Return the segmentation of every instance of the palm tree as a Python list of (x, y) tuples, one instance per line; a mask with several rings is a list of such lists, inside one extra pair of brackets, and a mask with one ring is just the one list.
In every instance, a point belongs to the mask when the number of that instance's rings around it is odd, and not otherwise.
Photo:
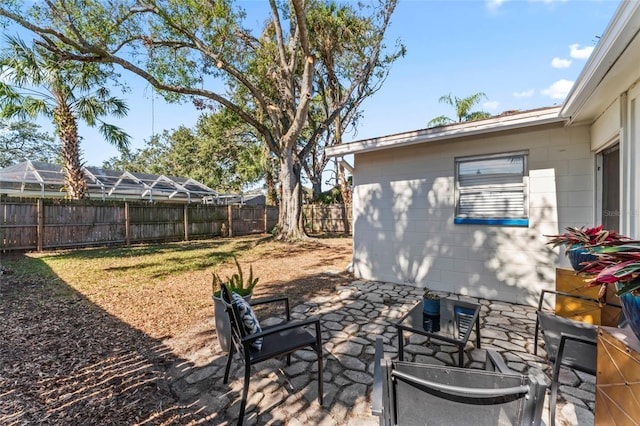
[(445, 103), (455, 108), (457, 116), (457, 120), (455, 120), (443, 115), (435, 118), (429, 121), (428, 127), (435, 127), (448, 124), (479, 120), (488, 118), (492, 115), (483, 111), (471, 112), (471, 108), (483, 99), (487, 98), (486, 93), (480, 92), (465, 98), (452, 97), (450, 94), (439, 97), (439, 103)]
[(86, 196), (87, 186), (81, 160), (78, 130), (78, 118), (91, 127), (97, 127), (106, 141), (114, 145), (121, 151), (127, 149), (129, 144), (129, 136), (121, 129), (100, 119), (108, 114), (123, 118), (129, 110), (123, 100), (111, 96), (105, 85), (108, 75), (97, 64), (62, 61), (53, 54), (37, 46), (29, 47), (21, 39), (7, 36), (5, 40), (7, 44), (0, 56), (0, 117), (8, 118), (35, 119), (39, 114), (51, 118), (62, 145), (61, 152), (64, 165), (66, 188), (69, 198), (80, 199)]

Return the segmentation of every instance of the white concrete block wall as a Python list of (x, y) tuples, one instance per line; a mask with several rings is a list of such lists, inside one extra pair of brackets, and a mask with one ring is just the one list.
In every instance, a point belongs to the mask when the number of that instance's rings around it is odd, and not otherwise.
[[(401, 283), (470, 295), (534, 305), (542, 288), (554, 288), (556, 264), (569, 265), (559, 251), (550, 250), (543, 235), (556, 233), (570, 225), (592, 225), (594, 204), (594, 158), (589, 149), (588, 127), (567, 128), (557, 125), (524, 132), (513, 131), (480, 138), (474, 137), (359, 154), (355, 155), (354, 190), (354, 273), (360, 278)], [(454, 224), (454, 158), (458, 156), (489, 154), (529, 149), (529, 195), (530, 223), (528, 228)]]

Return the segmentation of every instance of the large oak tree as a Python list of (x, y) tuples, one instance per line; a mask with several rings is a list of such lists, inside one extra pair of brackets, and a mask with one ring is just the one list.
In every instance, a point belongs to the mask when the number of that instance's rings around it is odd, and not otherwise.
[[(48, 0), (27, 10), (15, 0), (13, 6), (0, 6), (0, 15), (8, 18), (38, 35), (37, 43), (67, 60), (116, 64), (148, 81), (168, 99), (178, 99), (185, 95), (220, 104), (232, 111), (255, 129), (279, 162), (280, 214), (277, 236), (286, 241), (304, 238), (301, 210), (301, 163), (312, 148), (300, 143), (300, 136), (307, 122), (309, 105), (314, 95), (318, 56), (311, 45), (307, 17), (311, 10), (325, 3), (313, 0), (269, 1), (271, 14), (259, 33), (244, 26), (245, 13), (229, 0), (112, 0), (108, 2), (80, 0)], [(380, 49), (396, 0), (380, 0), (371, 15), (360, 17), (370, 23), (367, 35), (372, 42), (356, 55), (351, 51), (344, 61), (355, 72), (342, 82), (342, 96), (324, 125), (327, 129), (348, 102), (353, 92), (377, 64)]]

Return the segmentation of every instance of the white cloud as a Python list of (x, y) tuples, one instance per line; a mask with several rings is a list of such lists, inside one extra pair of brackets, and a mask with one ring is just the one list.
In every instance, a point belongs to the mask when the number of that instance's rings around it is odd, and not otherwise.
[(594, 48), (593, 46), (580, 47), (582, 46), (578, 44), (573, 44), (569, 46), (570, 50), (570, 57), (574, 58), (575, 59), (587, 59), (591, 54)]
[(492, 11), (495, 11), (501, 7), (505, 2), (510, 1), (508, 0), (486, 0), (486, 4), (488, 9)]
[(535, 94), (535, 90), (533, 89), (528, 89), (530, 90), (519, 92), (514, 92), (513, 95), (514, 97), (519, 98), (526, 98), (531, 97)]
[(567, 95), (575, 82), (563, 79), (562, 79), (552, 84), (549, 88), (540, 91), (543, 95), (548, 96), (553, 99), (564, 99)]
[(556, 57), (552, 59), (551, 66), (553, 66), (551, 67), (560, 69), (565, 68), (569, 68), (572, 63), (572, 61), (568, 59), (563, 59)]
[(487, 101), (482, 104), (483, 109), (488, 110), (497, 110), (499, 105), (499, 102), (497, 101)]

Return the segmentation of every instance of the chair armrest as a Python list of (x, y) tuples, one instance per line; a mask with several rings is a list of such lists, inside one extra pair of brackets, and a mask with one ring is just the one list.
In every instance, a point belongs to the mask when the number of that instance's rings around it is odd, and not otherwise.
[(318, 330), (319, 324), (319, 317), (311, 317), (304, 320), (298, 321), (288, 322), (271, 327), (267, 330), (245, 336), (241, 340), (242, 343), (249, 343), (259, 338), (263, 337), (283, 331), (295, 328), (303, 327), (311, 325), (316, 325)]
[(497, 371), (501, 373), (512, 374), (520, 374), (515, 371), (509, 368), (506, 364), (502, 356), (496, 351), (492, 349), (487, 349), (487, 357), (486, 370), (493, 371)]
[(279, 297), (268, 298), (252, 300), (248, 303), (252, 306), (270, 303), (278, 302), (283, 301), (288, 302), (288, 297), (286, 296), (283, 296)]
[(289, 298), (286, 296), (280, 296), (282, 297), (277, 297), (261, 299), (258, 299), (249, 303), (252, 306), (256, 306), (276, 303), (280, 302), (284, 302), (285, 306), (285, 312), (286, 322), (289, 322), (291, 319), (290, 315), (290, 311)]
[(374, 379), (372, 395), (372, 400), (371, 411), (373, 415), (380, 416), (382, 415), (382, 374), (381, 365), (384, 355), (383, 342), (381, 337), (377, 337), (375, 344), (374, 373)]
[[(552, 290), (542, 290), (540, 297), (538, 306), (538, 310), (542, 310), (542, 305), (545, 294), (551, 294), (577, 299), (579, 299), (592, 302), (596, 304), (601, 304), (597, 299), (587, 296), (560, 291)], [(622, 309), (619, 304), (607, 302), (606, 305)]]
[(561, 340), (560, 344), (562, 345), (564, 340), (565, 341), (575, 341), (588, 344), (597, 345), (597, 340), (595, 339), (590, 338), (569, 333), (562, 332), (561, 335)]

